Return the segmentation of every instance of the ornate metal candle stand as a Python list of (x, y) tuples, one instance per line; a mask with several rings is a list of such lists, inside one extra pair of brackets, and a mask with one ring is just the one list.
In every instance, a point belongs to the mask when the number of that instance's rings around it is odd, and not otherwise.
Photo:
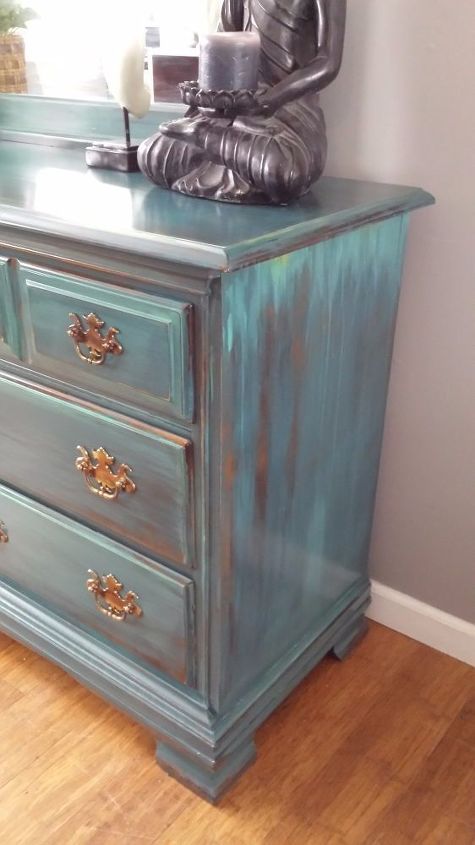
[(212, 117), (227, 117), (250, 114), (257, 111), (259, 107), (256, 90), (238, 90), (232, 91), (222, 90), (214, 91), (202, 88), (198, 81), (186, 81), (178, 85), (180, 90), (183, 103), (187, 105), (193, 114), (197, 109), (203, 114), (208, 114)]

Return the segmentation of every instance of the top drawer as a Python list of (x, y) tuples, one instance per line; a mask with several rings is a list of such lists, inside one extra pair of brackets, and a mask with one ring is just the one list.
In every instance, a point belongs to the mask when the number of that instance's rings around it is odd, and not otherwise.
[(81, 282), (72, 277), (21, 264), (20, 277), (26, 349), (29, 364), (36, 370), (92, 392), (156, 413), (191, 420), (193, 415), (193, 386), (190, 347), (190, 322), (192, 306), (166, 299), (134, 292), (124, 293), (113, 287), (90, 281)]

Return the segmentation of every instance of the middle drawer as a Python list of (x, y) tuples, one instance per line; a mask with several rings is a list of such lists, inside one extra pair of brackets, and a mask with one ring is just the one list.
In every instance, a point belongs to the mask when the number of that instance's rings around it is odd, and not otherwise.
[(116, 417), (49, 391), (37, 389), (2, 377), (0, 381), (0, 480), (100, 530), (138, 546), (169, 562), (184, 566), (193, 566), (192, 447), (191, 441), (179, 436)]

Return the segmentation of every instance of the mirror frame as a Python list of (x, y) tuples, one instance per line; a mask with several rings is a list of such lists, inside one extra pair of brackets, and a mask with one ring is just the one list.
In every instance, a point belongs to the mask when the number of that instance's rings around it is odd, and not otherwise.
[[(36, 95), (18, 94), (0, 94), (0, 140), (8, 140), (66, 146), (78, 144), (84, 146), (92, 141), (123, 140), (123, 129), (121, 108), (113, 101), (101, 100), (83, 100), (51, 98)], [(131, 128), (132, 142), (137, 143), (153, 134), (161, 122), (175, 119), (185, 113), (185, 107), (179, 103), (154, 103), (146, 116), (140, 120), (131, 118)]]

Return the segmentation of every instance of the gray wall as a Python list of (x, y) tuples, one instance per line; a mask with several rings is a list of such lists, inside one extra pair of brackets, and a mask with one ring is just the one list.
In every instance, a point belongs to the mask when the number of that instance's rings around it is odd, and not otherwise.
[(331, 145), (327, 173), (423, 186), (437, 196), (438, 206), (413, 215), (397, 332), (371, 556), (372, 575), (376, 580), (471, 622), (475, 622), (475, 114), (473, 92), (475, 73), (475, 3), (471, 0), (350, 0), (346, 57), (341, 77), (323, 97)]

